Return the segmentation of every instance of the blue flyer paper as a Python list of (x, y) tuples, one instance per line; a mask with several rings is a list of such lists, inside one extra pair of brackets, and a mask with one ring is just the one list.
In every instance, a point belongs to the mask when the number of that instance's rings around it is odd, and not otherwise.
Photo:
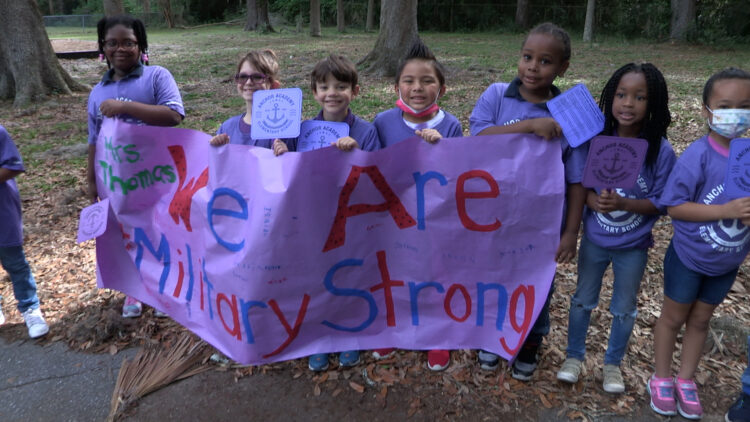
[(577, 147), (602, 132), (605, 118), (594, 99), (584, 84), (579, 84), (547, 102), (549, 110), (555, 120), (559, 123), (568, 142), (573, 147)]
[(338, 139), (349, 135), (349, 125), (344, 122), (335, 122), (316, 120), (307, 120), (301, 123), (301, 130), (297, 145), (297, 152), (303, 152), (326, 147), (337, 141)]
[(285, 89), (257, 90), (253, 94), (251, 136), (256, 139), (295, 138), (299, 136), (300, 132), (302, 105), (302, 91), (298, 88), (287, 88)]
[(729, 155), (726, 177), (725, 178), (725, 192), (729, 197), (733, 199), (750, 196), (750, 139), (746, 138), (738, 138), (731, 141)]

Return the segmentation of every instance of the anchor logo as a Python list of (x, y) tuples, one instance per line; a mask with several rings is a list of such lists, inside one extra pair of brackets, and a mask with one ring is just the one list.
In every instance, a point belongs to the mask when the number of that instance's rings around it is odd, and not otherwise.
[(609, 167), (603, 166), (602, 168), (608, 172), (608, 173), (613, 174), (617, 173), (623, 170), (625, 166), (621, 164), (618, 168), (617, 165), (618, 162), (623, 163), (623, 161), (620, 157), (620, 156), (619, 152), (615, 152), (614, 158), (609, 158), (604, 160), (607, 161), (611, 161), (612, 163), (611, 167), (607, 168)]
[(746, 225), (739, 229), (739, 224), (740, 224), (739, 220), (735, 219), (731, 221), (731, 225), (727, 226), (724, 222), (724, 220), (720, 220), (718, 224), (721, 229), (731, 238), (735, 238), (736, 237), (747, 230)]
[(319, 148), (322, 148), (326, 146), (325, 137), (323, 134), (322, 136), (320, 136)]
[(741, 225), (740, 221), (736, 219), (726, 221), (721, 219), (716, 225), (718, 231), (713, 224), (701, 227), (701, 231), (706, 230), (710, 238), (709, 243), (725, 247), (743, 247), (750, 237), (750, 233), (747, 226)]
[[(266, 124), (269, 128), (274, 129), (280, 129), (283, 127), (288, 126), (290, 120), (286, 118), (284, 114), (279, 115), (280, 108), (278, 103), (274, 103), (272, 108), (273, 112), (273, 117), (270, 116), (270, 112), (266, 117), (266, 121), (267, 120)], [(276, 123), (281, 122), (280, 125)]]

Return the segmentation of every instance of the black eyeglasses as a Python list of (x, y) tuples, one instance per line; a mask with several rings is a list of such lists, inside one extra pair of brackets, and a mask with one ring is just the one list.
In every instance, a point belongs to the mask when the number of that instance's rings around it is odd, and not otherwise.
[(260, 73), (247, 74), (245, 73), (239, 73), (234, 76), (234, 79), (237, 84), (244, 85), (249, 79), (252, 84), (260, 84), (266, 81), (269, 77), (265, 75)]
[(138, 47), (137, 41), (129, 40), (117, 41), (119, 40), (106, 40), (103, 44), (105, 48), (110, 50), (114, 50), (120, 47), (125, 49), (130, 50), (134, 49)]

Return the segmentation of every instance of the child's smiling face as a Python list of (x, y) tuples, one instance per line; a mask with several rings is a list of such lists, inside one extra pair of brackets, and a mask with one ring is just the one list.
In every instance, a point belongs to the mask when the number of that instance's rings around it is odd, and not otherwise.
[[(248, 103), (252, 103), (253, 93), (258, 90), (271, 89), (271, 83), (270, 79), (257, 70), (249, 61), (245, 60), (242, 64), (237, 75), (245, 78), (242, 80), (236, 82), (238, 94)], [(255, 82), (251, 76), (258, 77), (259, 75), (265, 77), (261, 83)]]
[(632, 137), (637, 137), (642, 128), (644, 119), (646, 118), (648, 106), (648, 92), (646, 79), (643, 73), (637, 72), (630, 72), (623, 75), (620, 80), (616, 89), (612, 105), (612, 115), (618, 123), (617, 128), (619, 136)]
[(526, 40), (523, 46), (518, 64), (518, 76), (522, 83), (521, 88), (522, 94), (527, 101), (536, 102), (541, 102), (549, 99), (550, 88), (557, 76), (563, 76), (569, 65), (569, 61), (564, 59), (564, 47), (561, 41), (548, 34), (540, 33), (532, 33)]
[(334, 75), (329, 73), (326, 77), (324, 81), (317, 81), (313, 93), (315, 99), (323, 109), (324, 119), (330, 121), (343, 121), (347, 114), (350, 103), (359, 91), (359, 86), (352, 86), (352, 84), (347, 82), (339, 81)]
[(104, 39), (104, 52), (107, 59), (118, 74), (127, 74), (138, 64), (141, 52), (138, 46), (138, 40), (132, 28), (129, 28), (123, 25), (119, 24), (108, 29)]
[(446, 88), (441, 84), (432, 62), (426, 60), (414, 59), (406, 63), (399, 78), (398, 84), (395, 86), (396, 94), (400, 93), (402, 101), (415, 110), (423, 110), (435, 103), (440, 95), (444, 94)]

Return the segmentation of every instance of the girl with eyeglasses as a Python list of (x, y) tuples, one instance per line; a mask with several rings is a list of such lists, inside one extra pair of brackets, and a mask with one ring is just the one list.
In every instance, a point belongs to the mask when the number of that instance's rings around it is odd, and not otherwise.
[[(92, 90), (88, 102), (88, 163), (87, 170), (88, 196), (92, 202), (96, 202), (100, 197), (96, 184), (96, 142), (104, 117), (116, 118), (125, 122), (139, 125), (176, 126), (181, 122), (185, 114), (180, 92), (172, 75), (167, 69), (159, 66), (148, 66), (148, 46), (145, 27), (142, 21), (127, 15), (102, 18), (97, 24), (98, 46), (101, 60), (106, 60), (108, 68), (102, 79)], [(137, 317), (141, 315), (142, 304), (134, 298), (127, 297), (123, 307), (123, 317)]]
[(246, 109), (244, 113), (234, 116), (223, 122), (216, 134), (210, 141), (211, 145), (216, 146), (224, 145), (228, 143), (235, 144), (257, 146), (272, 149), (277, 156), (287, 151), (296, 149), (293, 140), (269, 139), (255, 139), (251, 137), (251, 132), (253, 97), (253, 93), (258, 90), (275, 89), (281, 87), (278, 80), (279, 66), (276, 54), (271, 49), (251, 51), (239, 61), (234, 79), (238, 95), (245, 101)]

